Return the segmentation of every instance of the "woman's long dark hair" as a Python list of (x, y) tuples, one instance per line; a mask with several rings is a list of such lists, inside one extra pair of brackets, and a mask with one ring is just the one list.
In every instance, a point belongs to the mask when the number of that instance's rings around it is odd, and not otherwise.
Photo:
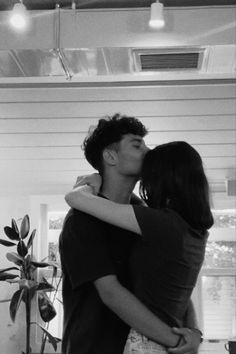
[(198, 230), (204, 231), (210, 228), (213, 224), (213, 217), (210, 209), (209, 196), (209, 186), (204, 171), (201, 158), (197, 151), (188, 143), (181, 141), (178, 141), (160, 145), (147, 153), (144, 160), (141, 178), (140, 189), (140, 194), (148, 206), (154, 208), (163, 208), (167, 207), (174, 210), (194, 228)]

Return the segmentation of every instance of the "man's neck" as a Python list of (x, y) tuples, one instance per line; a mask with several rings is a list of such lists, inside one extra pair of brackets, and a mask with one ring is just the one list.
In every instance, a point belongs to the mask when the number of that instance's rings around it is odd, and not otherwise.
[(118, 203), (125, 204), (129, 204), (130, 202), (131, 195), (137, 181), (136, 178), (130, 177), (119, 176), (115, 176), (115, 177), (104, 178), (103, 183), (102, 189), (100, 191), (101, 194), (111, 200)]

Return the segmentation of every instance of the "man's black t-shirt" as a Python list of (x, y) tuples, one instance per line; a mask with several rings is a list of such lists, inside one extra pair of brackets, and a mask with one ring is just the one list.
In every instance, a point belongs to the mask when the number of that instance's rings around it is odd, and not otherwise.
[(60, 251), (63, 275), (64, 331), (63, 335), (62, 350), (63, 354), (122, 354), (129, 330), (129, 328), (120, 318), (103, 304), (93, 283), (95, 280), (110, 274), (116, 274), (122, 285), (129, 288), (128, 270), (128, 260), (132, 245), (135, 241), (137, 236), (129, 232), (105, 223), (89, 215), (77, 210), (71, 209), (66, 216), (62, 232), (60, 236)]

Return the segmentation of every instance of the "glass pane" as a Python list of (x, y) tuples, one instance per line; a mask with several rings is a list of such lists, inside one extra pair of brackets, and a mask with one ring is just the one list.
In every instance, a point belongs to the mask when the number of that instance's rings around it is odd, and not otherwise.
[(49, 230), (61, 230), (62, 228), (63, 223), (66, 212), (50, 212), (49, 215)]
[(48, 217), (49, 222), (48, 237), (48, 256), (50, 261), (55, 261), (59, 263), (60, 258), (59, 255), (58, 245), (59, 237), (62, 227), (64, 219), (66, 212), (49, 212)]
[(204, 268), (210, 268), (214, 269), (219, 268), (236, 268), (236, 209), (226, 209), (224, 210), (212, 210), (214, 218), (214, 226), (210, 229), (210, 233), (206, 249)]
[(224, 276), (202, 276), (202, 290), (203, 308), (203, 312), (204, 332), (206, 339), (226, 339), (236, 335), (236, 278), (232, 276), (222, 277)]
[(207, 246), (206, 247), (206, 251), (204, 264), (204, 268), (236, 268), (236, 241), (219, 241), (217, 242), (208, 242)]
[(236, 224), (236, 210), (232, 209), (227, 210), (227, 209), (225, 210), (212, 210), (214, 218), (214, 228), (234, 228), (235, 230)]
[(214, 220), (214, 226), (210, 231), (209, 239), (207, 244), (204, 264), (203, 267), (203, 275), (205, 270), (214, 270), (214, 275), (208, 276), (206, 272), (202, 279), (202, 301), (204, 332), (207, 339), (227, 339), (236, 335), (236, 280), (235, 276), (236, 264), (236, 235), (235, 231), (236, 225), (236, 209), (228, 210), (213, 210)]

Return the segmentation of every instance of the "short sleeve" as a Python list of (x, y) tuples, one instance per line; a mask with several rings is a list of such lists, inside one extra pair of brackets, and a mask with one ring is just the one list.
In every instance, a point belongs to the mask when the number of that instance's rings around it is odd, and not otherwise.
[(143, 206), (133, 205), (134, 212), (138, 223), (141, 230), (143, 241), (150, 241), (155, 242), (155, 239), (161, 246), (161, 241), (165, 239), (165, 244), (168, 236), (171, 230), (171, 219), (169, 213), (164, 209), (159, 210)]
[(87, 214), (77, 211), (66, 220), (60, 238), (60, 250), (63, 263), (66, 271), (70, 279), (73, 289), (74, 289), (88, 282), (92, 282), (104, 276), (111, 274), (115, 274), (114, 266), (109, 254), (105, 237), (103, 233), (102, 222), (95, 218)]

